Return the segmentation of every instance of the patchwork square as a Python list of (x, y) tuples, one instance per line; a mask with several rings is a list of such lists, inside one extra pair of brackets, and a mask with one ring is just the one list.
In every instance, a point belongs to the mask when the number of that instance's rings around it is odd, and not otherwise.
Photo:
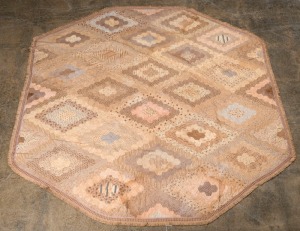
[(88, 21), (87, 24), (94, 28), (95, 28), (103, 32), (108, 34), (112, 34), (120, 32), (126, 29), (134, 26), (137, 25), (137, 22), (129, 18), (123, 16), (115, 11), (111, 11), (104, 14), (100, 16), (94, 18)]
[(36, 171), (44, 177), (51, 180), (58, 182), (62, 181), (86, 168), (93, 165), (95, 161), (81, 154), (76, 150), (74, 150), (69, 147), (62, 145), (55, 147), (51, 150), (43, 154), (38, 158), (35, 159), (28, 163), (28, 166)]
[(175, 98), (188, 104), (194, 107), (211, 98), (219, 94), (220, 93), (218, 90), (211, 87), (207, 85), (193, 79), (190, 79), (183, 81), (167, 88), (163, 91), (168, 94), (169, 94)]
[(153, 98), (149, 97), (148, 98), (142, 101), (128, 107), (122, 108), (121, 113), (125, 115), (129, 118), (146, 126), (150, 128), (154, 128), (157, 125), (162, 122), (170, 119), (178, 114), (178, 111), (171, 107)]
[(244, 106), (237, 103), (232, 103), (234, 104), (227, 105), (229, 106), (219, 112), (220, 115), (233, 122), (237, 124), (241, 124), (248, 120), (252, 117), (256, 115), (256, 111), (248, 108)]
[(101, 104), (108, 106), (113, 103), (117, 102), (126, 97), (136, 92), (137, 90), (126, 85), (116, 81), (108, 77), (98, 82), (96, 82), (89, 86), (81, 89), (78, 92), (78, 93), (88, 97)]
[(194, 66), (202, 62), (206, 59), (210, 58), (211, 56), (209, 53), (204, 50), (198, 48), (192, 45), (188, 44), (183, 44), (185, 45), (182, 45), (173, 49), (171, 49), (166, 52), (166, 54), (170, 56), (179, 62), (189, 66)]
[(150, 59), (146, 61), (138, 64), (138, 65), (133, 66), (123, 71), (123, 73), (134, 78), (143, 82), (150, 86), (152, 86), (159, 83), (167, 80), (170, 78), (175, 77), (178, 73), (177, 71), (154, 60)]
[(228, 28), (222, 27), (218, 27), (204, 34), (202, 34), (196, 35), (195, 39), (197, 42), (201, 42), (201, 43), (219, 51), (224, 52), (228, 52), (233, 49), (234, 49), (242, 44), (247, 41), (247, 37), (244, 36), (240, 33), (236, 31), (229, 30)]
[(76, 45), (84, 42), (89, 39), (89, 37), (80, 33), (74, 31), (72, 32), (67, 34), (62, 37), (61, 37), (55, 40), (57, 41), (55, 42), (62, 43), (69, 45), (70, 47), (74, 47)]
[(155, 47), (157, 46), (165, 43), (169, 41), (168, 40), (163, 34), (153, 29), (149, 28), (148, 29), (144, 29), (140, 31), (137, 33), (131, 34), (129, 39), (130, 39), (131, 42), (139, 46), (149, 48)]
[(36, 115), (35, 117), (53, 128), (62, 132), (66, 132), (74, 127), (75, 127), (97, 116), (97, 114), (74, 102), (70, 100), (66, 100), (66, 101), (60, 103)]

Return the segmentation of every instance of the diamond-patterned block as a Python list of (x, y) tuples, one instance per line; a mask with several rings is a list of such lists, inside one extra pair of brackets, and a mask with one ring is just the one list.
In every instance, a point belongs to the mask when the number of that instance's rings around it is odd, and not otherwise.
[(99, 30), (105, 33), (112, 34), (120, 32), (126, 29), (137, 25), (137, 22), (129, 18), (123, 16), (115, 11), (113, 11), (104, 14), (100, 16), (94, 18), (88, 21), (87, 24), (94, 28)]
[(123, 108), (121, 111), (122, 114), (135, 121), (145, 125), (149, 127), (149, 128), (153, 128), (160, 123), (164, 121), (168, 120), (172, 118), (178, 114), (178, 111), (170, 106), (163, 103), (153, 98), (149, 97), (148, 98), (128, 107)]
[(117, 102), (126, 97), (138, 91), (136, 89), (128, 86), (115, 80), (108, 77), (98, 82), (96, 82), (87, 87), (83, 88), (78, 91), (78, 93), (88, 97), (89, 98), (101, 104), (108, 106), (113, 103)]
[(159, 83), (167, 80), (170, 78), (175, 77), (178, 73), (177, 71), (167, 66), (157, 62), (154, 60), (149, 59), (147, 61), (140, 63), (125, 70), (122, 72), (125, 74), (143, 82), (150, 86), (152, 86)]
[(169, 94), (175, 98), (188, 104), (194, 107), (201, 104), (203, 102), (219, 94), (219, 90), (213, 88), (207, 85), (193, 79), (188, 79), (169, 87), (165, 89), (164, 90), (165, 93)]
[(73, 101), (69, 100), (66, 100), (36, 115), (35, 118), (40, 120), (44, 123), (51, 126), (53, 128), (62, 132), (66, 132), (74, 127), (75, 127), (97, 116), (97, 114), (89, 110)]

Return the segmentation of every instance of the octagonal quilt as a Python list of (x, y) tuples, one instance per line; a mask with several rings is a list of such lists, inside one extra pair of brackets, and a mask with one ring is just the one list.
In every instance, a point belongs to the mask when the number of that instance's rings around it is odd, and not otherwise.
[(47, 189), (63, 200), (95, 219), (110, 224), (135, 225), (184, 225), (207, 224), (231, 208), (261, 184), (278, 174), (296, 158), (289, 129), (263, 41), (251, 34), (211, 18), (192, 9), (177, 7), (114, 7), (104, 9), (87, 17), (34, 38), (31, 49), (26, 81), (21, 98), (9, 153), (9, 163), (16, 172), (25, 178)]

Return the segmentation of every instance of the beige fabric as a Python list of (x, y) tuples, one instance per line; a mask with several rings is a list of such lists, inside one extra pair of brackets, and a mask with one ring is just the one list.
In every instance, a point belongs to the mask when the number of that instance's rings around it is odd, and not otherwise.
[(27, 79), (21, 98), (9, 155), (9, 163), (18, 174), (48, 190), (93, 218), (105, 223), (129, 225), (205, 224), (212, 221), (236, 204), (258, 186), (277, 174), (290, 164), (295, 158), (291, 137), (264, 45), (260, 39), (251, 34), (210, 18), (191, 9), (176, 7), (117, 7), (105, 9), (83, 19), (35, 38), (31, 50)]

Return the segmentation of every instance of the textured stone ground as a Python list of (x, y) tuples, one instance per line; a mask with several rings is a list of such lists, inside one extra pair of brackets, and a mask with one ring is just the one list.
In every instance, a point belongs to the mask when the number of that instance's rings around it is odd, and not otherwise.
[[(296, 152), (300, 154), (300, 132), (299, 128), (300, 118), (300, 2), (296, 0), (226, 0), (197, 0), (165, 1), (152, 0), (112, 1), (88, 0), (0, 0), (0, 228), (4, 231), (26, 230), (30, 231), (67, 230), (78, 231), (89, 230), (115, 230), (122, 231), (129, 230), (154, 231), (166, 230), (166, 227), (153, 227), (141, 228), (112, 226), (104, 225), (91, 219), (46, 191), (20, 177), (13, 172), (7, 164), (7, 154), (20, 94), (24, 83), (29, 47), (33, 36), (36, 36), (105, 7), (119, 5), (178, 5), (192, 7), (208, 15), (252, 32), (265, 40), (267, 44), (273, 70), (279, 87), (294, 140)], [(298, 158), (293, 164), (277, 177), (257, 189), (249, 196), (214, 222), (206, 226), (196, 226), (184, 227), (178, 226), (168, 227), (168, 231), (182, 230), (191, 231), (212, 230), (223, 231), (228, 230), (233, 231), (237, 230), (288, 231), (300, 230), (300, 162)]]

